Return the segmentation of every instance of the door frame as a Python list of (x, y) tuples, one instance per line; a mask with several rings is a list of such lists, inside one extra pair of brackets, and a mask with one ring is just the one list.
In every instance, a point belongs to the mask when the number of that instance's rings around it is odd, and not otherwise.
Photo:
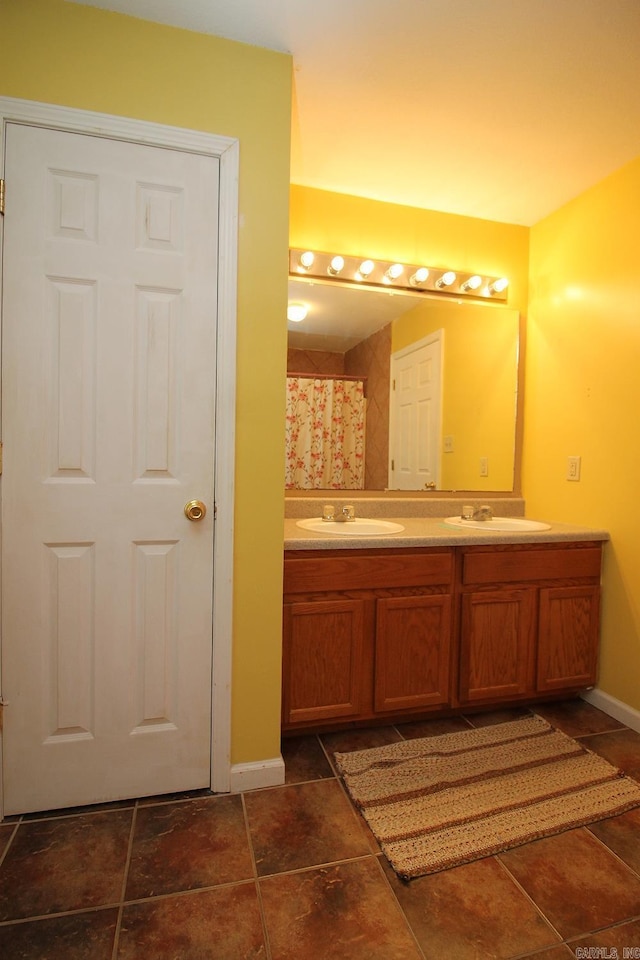
[[(212, 644), (211, 789), (215, 792), (229, 792), (231, 788), (231, 660), (233, 628), (233, 577), (236, 371), (237, 272), (239, 143), (236, 139), (193, 130), (21, 99), (0, 97), (1, 144), (0, 178), (4, 178), (7, 124), (12, 122), (201, 154), (218, 159), (220, 172), (218, 218), (218, 267), (215, 393), (214, 488), (215, 519), (214, 534)], [(2, 678), (0, 661), (0, 821), (2, 817)], [(3, 221), (0, 215), (0, 253), (4, 242)]]

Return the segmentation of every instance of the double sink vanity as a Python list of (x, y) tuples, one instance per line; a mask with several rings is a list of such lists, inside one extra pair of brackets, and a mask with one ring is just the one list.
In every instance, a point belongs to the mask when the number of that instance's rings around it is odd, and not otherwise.
[(563, 524), (525, 520), (523, 500), (489, 501), (493, 519), (461, 519), (461, 500), (354, 500), (355, 520), (323, 521), (323, 504), (331, 503), (330, 493), (325, 501), (312, 498), (288, 499), (285, 523), (282, 732), (337, 729), (351, 725), (394, 722), (543, 700), (576, 693), (595, 683), (598, 657), (600, 580), (603, 544), (608, 538), (607, 532)]

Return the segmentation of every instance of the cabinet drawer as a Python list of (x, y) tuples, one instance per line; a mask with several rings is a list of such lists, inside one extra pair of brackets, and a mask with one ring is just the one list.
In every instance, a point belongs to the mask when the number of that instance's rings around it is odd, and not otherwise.
[(441, 552), (419, 554), (371, 555), (362, 557), (352, 556), (327, 556), (324, 552), (317, 558), (286, 558), (284, 564), (284, 595), (316, 591), (365, 589), (446, 584), (451, 582), (453, 574), (453, 552), (447, 549)]
[(543, 549), (537, 550), (474, 552), (465, 553), (463, 559), (462, 583), (467, 584), (500, 583), (531, 581), (545, 581), (551, 579), (570, 579), (590, 577), (600, 578), (601, 564), (601, 547), (597, 546), (582, 548)]

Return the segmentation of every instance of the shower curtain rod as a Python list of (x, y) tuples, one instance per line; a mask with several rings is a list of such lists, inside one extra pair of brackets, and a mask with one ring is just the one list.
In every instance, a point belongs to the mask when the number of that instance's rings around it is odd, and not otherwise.
[(367, 376), (362, 376), (335, 374), (305, 373), (303, 372), (287, 372), (287, 378), (295, 378), (319, 380), (337, 380), (359, 382), (363, 382), (363, 393), (366, 398), (367, 386)]

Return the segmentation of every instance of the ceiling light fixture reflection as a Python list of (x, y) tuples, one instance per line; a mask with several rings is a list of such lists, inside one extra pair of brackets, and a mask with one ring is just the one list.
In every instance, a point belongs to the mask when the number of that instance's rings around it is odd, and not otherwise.
[(388, 284), (394, 282), (400, 278), (404, 271), (404, 265), (397, 263), (390, 266), (386, 271), (383, 278), (383, 282)]
[(446, 271), (443, 275), (436, 280), (435, 285), (438, 289), (440, 289), (451, 286), (456, 280), (456, 275), (454, 271)]
[(508, 279), (503, 277), (495, 280), (490, 284), (489, 289), (490, 293), (496, 293), (500, 294), (504, 292), (508, 285)]
[(376, 267), (375, 263), (371, 260), (363, 260), (356, 272), (356, 280), (368, 280)]
[(313, 265), (315, 258), (315, 254), (311, 251), (304, 251), (299, 258), (299, 267), (305, 271), (308, 271)]
[(303, 303), (293, 302), (288, 304), (287, 311), (287, 320), (293, 322), (301, 322), (308, 316), (308, 306)]
[(368, 259), (363, 261), (360, 265), (358, 271), (356, 275), (356, 279), (368, 279), (373, 272), (375, 268), (375, 264), (372, 260)]
[(429, 276), (429, 270), (425, 267), (421, 267), (416, 270), (414, 274), (410, 277), (409, 282), (411, 286), (416, 286), (425, 283)]
[(467, 269), (459, 273), (445, 266), (429, 267), (419, 263), (404, 263), (393, 260), (373, 259), (349, 254), (339, 255), (332, 252), (322, 252), (301, 248), (292, 248), (289, 252), (289, 275), (313, 282), (317, 280), (325, 283), (330, 280), (343, 285), (358, 284), (371, 288), (385, 288), (388, 293), (449, 297), (453, 295), (502, 303), (508, 302), (509, 283), (507, 278), (476, 274)]

